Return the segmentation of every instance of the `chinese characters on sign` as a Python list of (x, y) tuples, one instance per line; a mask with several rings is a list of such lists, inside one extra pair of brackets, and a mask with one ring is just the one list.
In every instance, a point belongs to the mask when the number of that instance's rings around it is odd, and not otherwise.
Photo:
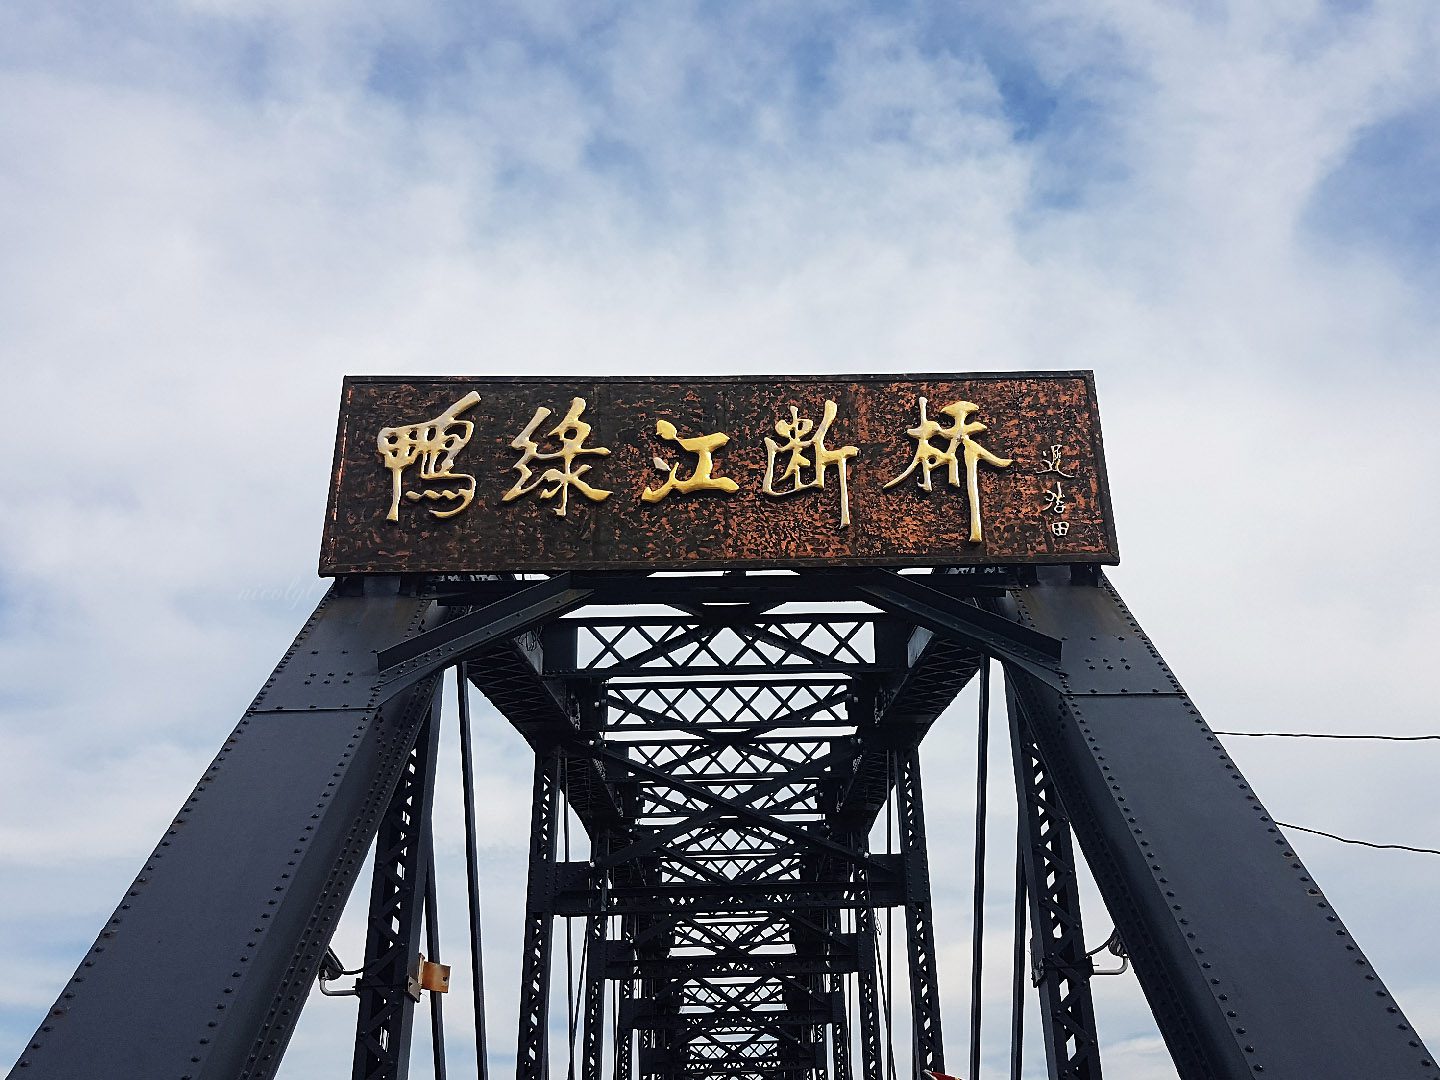
[(836, 565), (945, 565), (1116, 560), (1092, 380), (1084, 372), (917, 376), (619, 377), (358, 377), (346, 379), (321, 567), (323, 573), (550, 572), (561, 568), (678, 569)]
[[(793, 494), (812, 488), (824, 489), (827, 471), (831, 465), (837, 466), (840, 503), (840, 527), (848, 527), (850, 521), (847, 482), (847, 461), (859, 452), (855, 446), (845, 446), (833, 451), (825, 447), (824, 440), (836, 417), (837, 409), (835, 402), (826, 399), (819, 427), (811, 419), (799, 417), (797, 406), (789, 406), (790, 420), (776, 421), (774, 431), (786, 441), (782, 444), (767, 436), (764, 441), (767, 448), (766, 478), (762, 489), (767, 495), (778, 496)], [(793, 480), (792, 487), (776, 491), (774, 485), (774, 470), (777, 454), (788, 454), (780, 481)], [(806, 469), (812, 469), (811, 479), (802, 479)], [(812, 459), (803, 455), (807, 449), (814, 455)]]
[[(1045, 510), (1056, 517), (1048, 523), (1051, 534), (1057, 538), (1063, 538), (1069, 535), (1071, 524), (1065, 517), (1069, 507), (1061, 484), (1058, 479), (1053, 482), (1053, 487), (1047, 487), (1041, 493), (1045, 506)], [(1034, 475), (1054, 475), (1074, 480), (1075, 474), (1064, 470), (1062, 466), (1062, 456), (1065, 446), (1061, 443), (1051, 443)]]
[[(887, 489), (901, 482), (919, 466), (923, 472), (919, 487), (928, 492), (932, 490), (931, 471), (939, 465), (948, 466), (947, 482), (953, 487), (959, 487), (957, 448), (962, 443), (969, 503), (970, 541), (976, 543), (983, 542), (983, 533), (977, 471), (979, 461), (983, 460), (999, 468), (1011, 466), (1012, 459), (998, 457), (970, 438), (987, 430), (987, 424), (966, 421), (968, 417), (979, 410), (979, 406), (967, 401), (954, 402), (941, 409), (942, 414), (951, 417), (953, 423), (947, 427), (927, 417), (927, 398), (918, 397), (919, 424), (905, 433), (917, 441), (913, 460), (908, 468), (885, 485)], [(938, 435), (949, 441), (942, 453), (929, 440)]]
[(1064, 515), (1069, 506), (1065, 501), (1062, 486), (1057, 480), (1051, 488), (1047, 488), (1042, 494), (1049, 511), (1058, 515)]
[(689, 438), (680, 438), (673, 423), (663, 418), (656, 422), (656, 433), (662, 439), (675, 442), (686, 452), (697, 455), (698, 460), (690, 477), (682, 480), (678, 478), (679, 466), (671, 466), (657, 455), (653, 458), (654, 466), (662, 472), (668, 471), (668, 478), (657, 490), (647, 486), (641, 496), (645, 502), (656, 503), (673, 491), (685, 494), (702, 490), (717, 490), (727, 493), (738, 491), (738, 484), (730, 478), (713, 476), (713, 453), (728, 443), (730, 437), (722, 432)]
[(391, 473), (392, 491), (387, 521), (398, 521), (404, 470), (419, 460), (419, 478), (423, 481), (455, 480), (460, 482), (458, 487), (405, 491), (404, 497), (411, 500), (459, 501), (459, 505), (445, 510), (431, 509), (432, 515), (443, 518), (454, 516), (470, 505), (475, 493), (474, 476), (451, 471), (456, 455), (468, 443), (474, 432), (474, 423), (457, 419), (459, 415), (480, 402), (480, 395), (472, 391), (430, 421), (406, 426), (381, 428), (377, 443), (379, 456)]
[(1038, 476), (1051, 473), (1067, 478), (1074, 478), (1074, 474), (1064, 471), (1061, 466), (1062, 444), (1052, 444), (1048, 447), (1046, 456), (1041, 462), (1041, 467), (1034, 471)]
[[(611, 451), (605, 447), (585, 448), (582, 443), (591, 435), (592, 427), (580, 418), (586, 407), (586, 400), (575, 396), (564, 419), (546, 434), (545, 438), (558, 440), (561, 448), (552, 452), (542, 452), (533, 438), (534, 431), (552, 414), (546, 407), (537, 408), (531, 420), (509, 445), (522, 452), (522, 458), (512, 467), (520, 473), (520, 479), (502, 496), (502, 501), (509, 502), (526, 494), (542, 484), (553, 485), (540, 491), (540, 499), (551, 499), (560, 494), (560, 501), (554, 511), (557, 516), (566, 517), (569, 493), (572, 486), (583, 495), (596, 502), (605, 501), (613, 492), (592, 487), (580, 478), (592, 468), (588, 463), (574, 464), (579, 455), (608, 456)], [(536, 462), (559, 461), (561, 468), (548, 468), (536, 478), (530, 464)]]
[[(471, 504), (475, 491), (474, 476), (450, 471), (456, 455), (473, 436), (474, 424), (456, 417), (481, 400), (473, 391), (431, 421), (414, 425), (382, 428), (378, 442), (380, 458), (392, 474), (392, 500), (387, 520), (397, 522), (403, 471), (419, 459), (421, 480), (461, 480), (461, 488), (405, 492), (406, 499), (460, 499), (458, 507), (430, 512), (438, 517), (454, 516)], [(540, 499), (560, 498), (553, 513), (566, 517), (570, 488), (591, 500), (603, 503), (614, 491), (595, 488), (581, 478), (592, 469), (588, 462), (576, 463), (582, 455), (609, 456), (609, 447), (584, 445), (594, 430), (582, 417), (588, 402), (575, 396), (565, 417), (542, 437), (558, 443), (558, 449), (543, 452), (533, 436), (552, 412), (541, 406), (509, 445), (522, 454), (512, 468), (521, 475), (501, 499), (507, 503), (540, 488)], [(849, 528), (848, 463), (860, 453), (855, 445), (828, 448), (824, 443), (838, 415), (836, 402), (826, 399), (819, 424), (788, 405), (789, 418), (776, 421), (773, 429), (783, 442), (766, 435), (767, 463), (762, 489), (767, 496), (782, 497), (825, 487), (828, 471), (834, 466), (839, 490), (839, 528)], [(948, 427), (926, 417), (927, 398), (918, 397), (919, 425), (905, 432), (918, 442), (910, 466), (883, 486), (888, 490), (921, 468), (920, 488), (932, 491), (931, 471), (946, 465), (949, 485), (958, 488), (960, 461), (965, 463), (971, 542), (984, 541), (977, 471), (982, 460), (1001, 469), (1010, 466), (1013, 460), (999, 457), (971, 438), (988, 430), (984, 423), (967, 420), (980, 406), (967, 401), (954, 402), (939, 410), (953, 421)], [(656, 421), (656, 434), (697, 458), (690, 476), (680, 479), (680, 467), (656, 455), (652, 463), (668, 477), (659, 488), (645, 487), (640, 499), (648, 503), (657, 503), (673, 492), (681, 494), (710, 490), (731, 494), (740, 489), (732, 478), (714, 475), (714, 453), (731, 440), (723, 431), (684, 439), (671, 421), (662, 418)], [(1060, 515), (1066, 511), (1057, 480), (1054, 491), (1045, 492), (1051, 510)], [(930, 442), (936, 435), (949, 441), (943, 451)], [(539, 472), (532, 466), (535, 462), (556, 464)], [(782, 465), (776, 487), (777, 459)]]

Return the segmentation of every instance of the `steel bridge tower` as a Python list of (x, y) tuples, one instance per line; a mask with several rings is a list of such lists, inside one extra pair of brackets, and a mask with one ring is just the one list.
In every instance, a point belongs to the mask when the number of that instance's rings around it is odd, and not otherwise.
[[(440, 1027), (432, 824), (441, 718), (438, 691), (447, 671), (461, 686), (462, 747), (468, 754), (470, 690), (482, 692), (533, 750), (533, 791), (519, 991), (516, 1080), (553, 1077), (556, 920), (583, 919), (574, 1072), (584, 1080), (881, 1080), (894, 1076), (895, 1033), (913, 1067), (974, 1077), (977, 1043), (967, 1057), (944, 1037), (921, 760), (924, 737), (966, 685), (977, 684), (981, 771), (989, 723), (1009, 732), (1020, 821), (1017, 867), (1030, 955), (1016, 973), (1037, 996), (1051, 1080), (1097, 1080), (1103, 1074), (1076, 869), (1084, 855), (1181, 1078), (1437, 1080), (1440, 1070), (1324, 894), (1094, 560), (989, 557), (957, 565), (841, 557), (791, 570), (509, 569), (344, 569), (205, 771), (18, 1060), (13, 1077), (220, 1080), (274, 1077), (313, 986), (341, 975), (329, 942), (372, 848), (365, 955), (355, 976), (354, 1080), (407, 1076), (417, 1004), (430, 991), (433, 1031)], [(454, 461), (425, 466), (455, 491)], [(473, 860), (471, 946), (479, 949)], [(884, 961), (903, 937), (903, 966)], [(889, 1004), (905, 999), (909, 1031)]]

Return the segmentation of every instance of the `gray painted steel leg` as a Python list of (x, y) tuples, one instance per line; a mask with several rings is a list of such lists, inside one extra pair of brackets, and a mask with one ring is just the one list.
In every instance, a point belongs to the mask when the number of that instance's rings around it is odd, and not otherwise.
[(856, 909), (856, 934), (858, 957), (857, 989), (857, 1008), (860, 1014), (861, 1046), (861, 1062), (864, 1080), (883, 1080), (885, 1073), (885, 1052), (881, 1037), (879, 995), (876, 966), (879, 960), (876, 939), (876, 923), (873, 907), (863, 905)]
[(473, 748), (470, 714), (468, 663), (456, 664), (457, 695), (461, 760), (467, 883), (467, 902), (477, 1073), (478, 1080), (488, 1080), (488, 1046), (486, 1034), (486, 1013), (483, 958), (483, 945), (473, 762)]
[(602, 1080), (602, 1051), (604, 1036), (605, 987), (605, 967), (607, 952), (608, 917), (602, 913), (587, 918), (584, 981), (582, 1080)]
[[(441, 954), (438, 918), (438, 904), (432, 830), (427, 830), (427, 866), (425, 910), (427, 953), (429, 959), (438, 963)], [(447, 1080), (446, 1048), (443, 1021), (443, 994), (431, 992), (430, 999), (433, 1069), (435, 1080)]]
[(632, 1080), (634, 1031), (627, 1021), (627, 1011), (634, 998), (634, 981), (630, 978), (623, 978), (619, 983), (617, 993), (617, 1016), (615, 1033), (614, 1054), (612, 1075), (615, 1080)]

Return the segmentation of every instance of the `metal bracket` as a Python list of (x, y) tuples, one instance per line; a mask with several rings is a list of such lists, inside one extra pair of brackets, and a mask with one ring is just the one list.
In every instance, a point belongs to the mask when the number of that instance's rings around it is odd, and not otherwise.
[(1121, 965), (1115, 969), (1104, 969), (1094, 968), (1092, 963), (1092, 974), (1099, 976), (1121, 975), (1129, 970), (1130, 962), (1129, 955), (1117, 927), (1102, 944), (1087, 952), (1086, 957), (1092, 957), (1103, 951), (1107, 951), (1121, 960)]
[(435, 993), (447, 993), (449, 989), (451, 966), (427, 960), (423, 953), (418, 955), (415, 966), (407, 979), (406, 992), (415, 1002), (419, 1002), (424, 991)]

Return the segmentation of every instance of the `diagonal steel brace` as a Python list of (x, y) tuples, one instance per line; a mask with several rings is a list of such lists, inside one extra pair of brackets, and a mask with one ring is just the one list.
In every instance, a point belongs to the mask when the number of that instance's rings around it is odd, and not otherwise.
[(871, 580), (856, 589), (860, 595), (889, 613), (903, 617), (938, 634), (959, 638), (981, 648), (991, 655), (1017, 666), (1047, 685), (1059, 687), (1062, 644), (1060, 640), (1030, 629), (1001, 615), (979, 609), (912, 578), (889, 571), (877, 571)]
[(501, 638), (513, 636), (582, 605), (591, 594), (591, 590), (573, 587), (568, 574), (560, 574), (518, 593), (446, 622), (435, 628), (381, 650), (376, 657), (380, 676), (380, 688), (387, 694), (397, 693), (440, 668), (465, 660)]

